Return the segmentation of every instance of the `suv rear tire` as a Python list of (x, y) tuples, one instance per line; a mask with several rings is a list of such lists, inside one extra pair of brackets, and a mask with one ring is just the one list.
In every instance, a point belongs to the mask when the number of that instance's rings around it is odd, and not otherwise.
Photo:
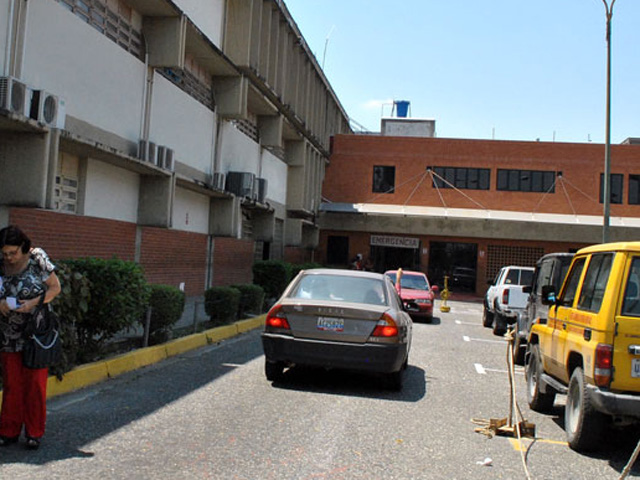
[(576, 451), (585, 451), (594, 450), (598, 445), (603, 430), (605, 426), (605, 416), (594, 409), (590, 396), (589, 390), (587, 389), (582, 368), (578, 367), (573, 372), (569, 383), (565, 413), (565, 429), (569, 446)]
[(529, 351), (528, 360), (525, 369), (525, 375), (527, 383), (527, 398), (529, 405), (532, 410), (544, 413), (549, 412), (552, 408), (554, 403), (556, 392), (552, 390), (548, 387), (550, 391), (544, 392), (541, 391), (541, 385), (542, 365), (539, 348), (538, 344), (528, 345)]
[(484, 305), (483, 312), (483, 326), (489, 328), (492, 326), (494, 319), (494, 314), (489, 311), (486, 305)]

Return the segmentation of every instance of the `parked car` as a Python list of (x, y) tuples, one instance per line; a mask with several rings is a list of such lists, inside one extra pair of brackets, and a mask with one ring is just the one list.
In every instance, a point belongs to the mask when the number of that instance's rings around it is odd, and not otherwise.
[(528, 402), (531, 408), (538, 411), (550, 411), (557, 394), (567, 394), (564, 418), (564, 426), (570, 447), (579, 451), (596, 449), (605, 444), (602, 431), (613, 419), (617, 425), (640, 425), (640, 242), (597, 244), (580, 250), (575, 255), (558, 295), (553, 285), (542, 286), (542, 299), (550, 305), (547, 321), (540, 318), (532, 325), (528, 342), (525, 372)]
[(418, 271), (402, 270), (400, 284), (400, 288), (396, 285), (396, 281), (398, 270), (389, 270), (384, 273), (395, 285), (406, 308), (408, 308), (413, 319), (417, 321), (422, 320), (428, 322), (432, 322), (435, 295), (438, 291), (437, 285), (431, 285), (427, 277), (424, 273)]
[(301, 271), (288, 286), (280, 298), (267, 314), (262, 339), (265, 356), (265, 373), (268, 380), (275, 381), (284, 380), (284, 369), (296, 365), (304, 365), (344, 369), (383, 374), (393, 389), (402, 389), (403, 371), (407, 368), (412, 336), (412, 321), (390, 279), (384, 274), (363, 271), (332, 269), (311, 269)]
[(546, 285), (553, 285), (555, 290), (559, 292), (563, 281), (566, 275), (574, 255), (573, 253), (550, 253), (540, 258), (537, 262), (533, 276), (532, 285), (523, 287), (524, 293), (529, 295), (524, 313), (518, 317), (517, 327), (513, 345), (514, 351), (514, 360), (516, 364), (524, 365), (524, 360), (526, 349), (526, 340), (529, 334), (532, 322), (539, 318), (542, 320), (546, 320), (548, 312), (548, 307), (547, 302), (543, 302), (542, 293), (542, 287)]
[(523, 292), (523, 286), (531, 285), (534, 269), (533, 267), (513, 266), (506, 266), (501, 268), (485, 294), (483, 314), (483, 326), (493, 328), (494, 334), (499, 335), (506, 333), (507, 325), (516, 323), (518, 318), (525, 310), (528, 294)]
[(453, 289), (458, 291), (463, 290), (475, 291), (476, 287), (476, 270), (472, 268), (464, 267), (454, 267), (452, 273), (452, 277)]

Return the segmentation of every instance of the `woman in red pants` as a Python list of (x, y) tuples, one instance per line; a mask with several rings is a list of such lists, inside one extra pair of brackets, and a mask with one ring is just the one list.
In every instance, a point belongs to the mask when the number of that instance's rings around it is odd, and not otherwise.
[(0, 230), (0, 249), (2, 253), (0, 260), (0, 361), (2, 368), (3, 391), (2, 406), (0, 413), (0, 448), (17, 442), (24, 425), (27, 449), (37, 449), (44, 434), (46, 418), (46, 391), (48, 372), (47, 368), (37, 369), (28, 369), (22, 365), (22, 351), (24, 343), (24, 331), (40, 298), (44, 294), (44, 303), (50, 302), (61, 292), (60, 283), (54, 271), (55, 267), (42, 249), (31, 247), (31, 240), (17, 227), (11, 225)]

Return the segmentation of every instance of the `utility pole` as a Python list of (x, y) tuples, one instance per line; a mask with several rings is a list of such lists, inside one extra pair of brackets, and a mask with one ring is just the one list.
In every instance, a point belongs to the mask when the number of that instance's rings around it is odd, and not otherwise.
[(603, 186), (603, 204), (604, 202), (602, 242), (606, 244), (609, 240), (610, 206), (611, 187), (610, 182), (611, 160), (610, 128), (611, 120), (610, 103), (611, 105), (611, 33), (613, 9), (616, 0), (612, 0), (610, 6), (606, 0), (602, 0), (605, 7), (606, 17), (606, 33), (607, 53), (606, 76), (606, 102), (605, 143), (605, 158)]

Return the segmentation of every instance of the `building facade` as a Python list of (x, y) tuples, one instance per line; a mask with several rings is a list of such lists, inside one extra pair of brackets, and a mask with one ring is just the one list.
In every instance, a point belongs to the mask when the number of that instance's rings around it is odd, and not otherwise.
[[(437, 284), (442, 285), (445, 277), (469, 284), (472, 291), (480, 295), (501, 266), (512, 264), (531, 266), (545, 253), (569, 251), (602, 241), (604, 145), (592, 144), (451, 139), (428, 137), (373, 135), (337, 135), (334, 139), (330, 165), (326, 173), (320, 219), (321, 235), (318, 259), (332, 265), (346, 265), (358, 253), (362, 253), (373, 269), (380, 271), (400, 267), (422, 270)], [(625, 144), (612, 146), (610, 240), (637, 240), (640, 236), (640, 145), (630, 138)]]
[(332, 135), (351, 132), (347, 116), (282, 0), (213, 0), (206, 2), (171, 0), (0, 0), (0, 227), (15, 222), (54, 258), (93, 256), (139, 261), (149, 281), (183, 287), (188, 296), (201, 295), (208, 286), (252, 282), (251, 266), (256, 259), (311, 260), (319, 240), (318, 209)]

